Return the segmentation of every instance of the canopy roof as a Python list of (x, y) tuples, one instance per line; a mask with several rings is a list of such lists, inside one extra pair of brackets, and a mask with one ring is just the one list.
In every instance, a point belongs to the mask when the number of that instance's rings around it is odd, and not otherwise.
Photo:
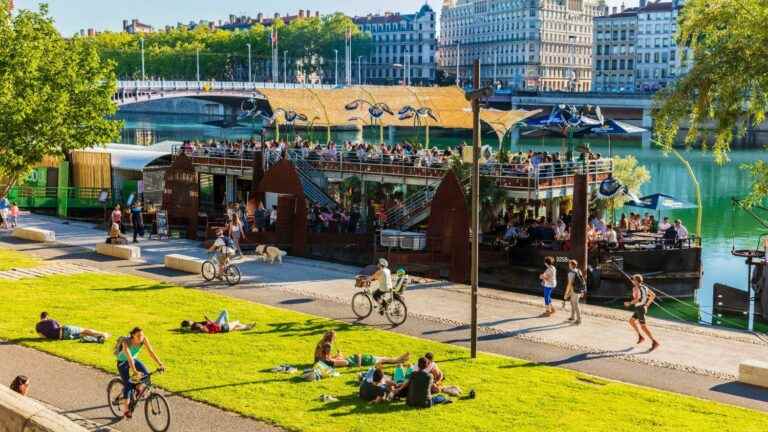
[[(108, 153), (110, 156), (111, 168), (116, 169), (132, 171), (141, 171), (147, 166), (154, 164), (165, 162), (170, 163), (170, 152), (149, 150), (142, 146), (119, 144), (109, 144), (103, 148), (91, 148), (84, 150), (85, 152)], [(133, 149), (128, 148), (133, 146)]]
[[(463, 91), (457, 87), (360, 86), (332, 89), (293, 88), (289, 89), (263, 89), (259, 90), (269, 104), (273, 112), (280, 109), (301, 113), (307, 117), (307, 123), (331, 127), (355, 124), (371, 124), (371, 118), (367, 110), (371, 104), (384, 104), (395, 115), (385, 114), (378, 119), (380, 124), (388, 126), (413, 126), (417, 124), (447, 128), (468, 129), (472, 128), (472, 116), (470, 103), (466, 99)], [(538, 111), (502, 111), (490, 110), (501, 114), (484, 115), (480, 118), (496, 130), (502, 124), (507, 129), (516, 123), (538, 113)], [(411, 118), (401, 120), (398, 116), (398, 111), (409, 106), (414, 109), (427, 108), (432, 111), (437, 120), (424, 116), (417, 119)], [(354, 101), (362, 101), (355, 110), (346, 110), (345, 106)], [(284, 120), (277, 115), (276, 120), (281, 123)]]

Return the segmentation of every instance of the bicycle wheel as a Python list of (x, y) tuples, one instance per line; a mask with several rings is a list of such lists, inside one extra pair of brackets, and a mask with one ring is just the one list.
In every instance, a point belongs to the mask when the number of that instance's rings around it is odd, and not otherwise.
[(216, 276), (216, 270), (217, 272), (216, 266), (211, 260), (207, 260), (202, 263), (201, 270), (201, 274), (204, 279), (209, 282), (213, 280)]
[(385, 310), (385, 314), (389, 322), (394, 326), (398, 326), (402, 324), (406, 321), (407, 317), (407, 308), (403, 300), (396, 297), (391, 300), (387, 305)]
[(354, 314), (360, 319), (365, 319), (372, 313), (373, 305), (371, 298), (367, 293), (363, 292), (357, 292), (352, 298), (352, 309)]
[(145, 402), (145, 416), (148, 426), (155, 432), (164, 432), (169, 429), (171, 421), (171, 414), (170, 407), (165, 397), (157, 393), (152, 393)]
[(118, 378), (113, 378), (109, 383), (107, 387), (107, 400), (110, 410), (115, 417), (122, 417), (123, 414), (121, 404), (122, 397), (124, 386), (122, 379)]
[(230, 286), (238, 284), (241, 280), (241, 273), (238, 267), (234, 265), (229, 265), (225, 270), (224, 276), (227, 282)]

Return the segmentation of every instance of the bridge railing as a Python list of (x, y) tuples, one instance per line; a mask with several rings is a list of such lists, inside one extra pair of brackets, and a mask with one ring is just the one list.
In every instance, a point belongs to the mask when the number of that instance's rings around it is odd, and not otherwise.
[(235, 82), (213, 81), (185, 81), (163, 80), (158, 81), (154, 80), (134, 80), (132, 81), (118, 81), (118, 93), (122, 92), (127, 93), (137, 93), (157, 91), (171, 92), (175, 91), (224, 92), (232, 92), (255, 91), (260, 89), (305, 88), (333, 88), (333, 85), (315, 84), (281, 83), (261, 82)]

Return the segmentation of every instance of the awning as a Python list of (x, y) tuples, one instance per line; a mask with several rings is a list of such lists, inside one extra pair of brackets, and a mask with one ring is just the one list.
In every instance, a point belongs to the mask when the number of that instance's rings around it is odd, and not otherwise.
[[(142, 171), (146, 167), (153, 164), (170, 164), (171, 152), (147, 150), (146, 147), (132, 145), (118, 144), (109, 144), (103, 148), (91, 148), (84, 150), (84, 152), (105, 153), (110, 154), (110, 165), (112, 169), (117, 169), (131, 171)], [(128, 149), (132, 147), (135, 149)]]
[(629, 201), (624, 204), (626, 206), (642, 208), (652, 210), (672, 210), (698, 208), (695, 204), (687, 202), (665, 194), (659, 193), (646, 196), (634, 201)]

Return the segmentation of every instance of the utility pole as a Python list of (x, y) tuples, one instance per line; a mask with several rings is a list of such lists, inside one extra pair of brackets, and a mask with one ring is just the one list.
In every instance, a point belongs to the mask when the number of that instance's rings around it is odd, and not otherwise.
[(472, 242), (471, 249), (471, 357), (477, 358), (478, 309), (477, 298), (478, 294), (479, 260), (479, 186), (480, 179), (479, 170), (480, 136), (480, 99), (490, 97), (493, 93), (492, 87), (486, 87), (480, 88), (480, 59), (475, 59), (473, 63), (473, 89), (464, 96), (471, 102), (473, 117), (473, 145), (471, 183), (471, 224), (470, 229)]
[(145, 68), (145, 61), (144, 42), (144, 38), (142, 37), (140, 38), (141, 54), (141, 71), (142, 81), (146, 81)]
[(283, 53), (284, 54), (283, 59), (284, 60), (283, 65), (283, 72), (284, 82), (284, 86), (287, 85), (287, 50), (284, 50)]
[(200, 69), (199, 48), (197, 48), (196, 51), (196, 81), (199, 82), (200, 80)]
[(334, 81), (334, 85), (337, 86), (338, 86), (338, 50), (336, 49), (334, 49), (335, 59), (335, 64)]
[(248, 82), (252, 82), (252, 73), (251, 66), (252, 62), (251, 57), (251, 44), (247, 42), (248, 56)]

